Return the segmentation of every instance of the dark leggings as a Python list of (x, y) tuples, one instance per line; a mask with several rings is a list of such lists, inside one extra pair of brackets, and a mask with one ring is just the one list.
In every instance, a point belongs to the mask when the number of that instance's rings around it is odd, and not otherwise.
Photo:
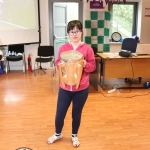
[(57, 104), (57, 108), (55, 121), (56, 133), (58, 133), (58, 134), (62, 132), (62, 129), (64, 124), (64, 120), (68, 109), (72, 101), (72, 134), (77, 134), (80, 125), (82, 110), (88, 96), (88, 92), (89, 88), (87, 88), (84, 90), (75, 92), (69, 91), (63, 90), (65, 89), (60, 88), (59, 91)]

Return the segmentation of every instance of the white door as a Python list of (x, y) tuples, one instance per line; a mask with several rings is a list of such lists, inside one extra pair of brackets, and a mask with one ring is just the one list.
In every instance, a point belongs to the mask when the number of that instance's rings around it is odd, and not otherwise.
[(83, 17), (83, 2), (80, 0), (52, 0), (50, 1), (49, 2), (50, 21), (50, 44), (54, 46), (55, 54), (55, 58), (57, 58), (58, 51), (60, 46), (67, 42), (68, 41), (67, 30), (67, 23), (71, 20), (77, 20), (79, 19), (82, 23)]
[(66, 25), (67, 27), (67, 3), (53, 3), (53, 24), (54, 38), (54, 42), (55, 54), (55, 58), (57, 58), (58, 51), (60, 46), (67, 42), (67, 38), (68, 40)]

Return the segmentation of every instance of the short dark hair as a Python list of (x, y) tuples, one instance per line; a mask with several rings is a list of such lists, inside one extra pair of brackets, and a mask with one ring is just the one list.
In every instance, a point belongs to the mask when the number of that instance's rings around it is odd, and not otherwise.
[(73, 20), (69, 22), (67, 26), (67, 33), (69, 33), (69, 31), (74, 29), (74, 27), (77, 27), (81, 32), (83, 30), (83, 26), (81, 22), (78, 20)]

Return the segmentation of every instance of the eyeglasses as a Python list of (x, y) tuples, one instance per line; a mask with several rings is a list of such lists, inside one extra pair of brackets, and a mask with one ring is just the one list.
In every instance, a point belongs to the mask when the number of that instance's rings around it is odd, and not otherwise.
[(69, 33), (71, 36), (76, 35), (77, 35), (82, 31), (70, 31)]

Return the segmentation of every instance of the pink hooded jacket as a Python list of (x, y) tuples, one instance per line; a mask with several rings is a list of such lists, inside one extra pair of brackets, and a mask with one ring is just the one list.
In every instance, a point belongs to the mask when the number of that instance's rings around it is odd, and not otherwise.
[[(90, 72), (92, 72), (96, 69), (96, 65), (95, 60), (94, 53), (91, 47), (87, 44), (83, 42), (83, 43), (79, 45), (76, 49), (76, 51), (81, 52), (83, 54), (84, 58), (86, 61), (86, 65), (83, 69), (83, 71), (79, 86), (79, 87), (80, 88), (76, 89), (75, 85), (71, 86), (66, 84), (65, 89), (62, 85), (60, 81), (60, 87), (63, 89), (70, 91), (78, 91), (86, 89), (89, 85), (89, 76)], [(58, 69), (58, 65), (60, 62), (60, 54), (63, 52), (67, 51), (72, 50), (74, 49), (72, 45), (69, 42), (65, 44), (60, 47), (57, 58), (55, 64), (56, 62), (56, 66)]]

